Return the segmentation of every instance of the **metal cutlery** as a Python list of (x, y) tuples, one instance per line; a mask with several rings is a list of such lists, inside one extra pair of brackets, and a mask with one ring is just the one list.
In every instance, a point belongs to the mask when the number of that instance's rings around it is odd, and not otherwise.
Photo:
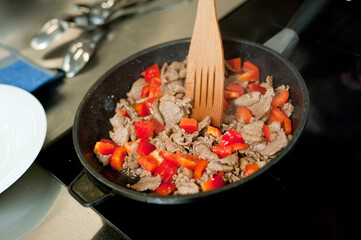
[(83, 34), (73, 41), (66, 52), (63, 63), (62, 69), (65, 73), (66, 77), (70, 78), (76, 75), (89, 61), (101, 39), (106, 35), (108, 25), (120, 18), (125, 16), (132, 15), (171, 8), (190, 1), (191, 0), (106, 0), (92, 4), (76, 4), (77, 9), (82, 13), (75, 15), (61, 15), (47, 21), (44, 25), (35, 35), (31, 41), (31, 45), (34, 49), (39, 50), (45, 49), (53, 42), (59, 39), (64, 32), (70, 28), (79, 28), (83, 30)]

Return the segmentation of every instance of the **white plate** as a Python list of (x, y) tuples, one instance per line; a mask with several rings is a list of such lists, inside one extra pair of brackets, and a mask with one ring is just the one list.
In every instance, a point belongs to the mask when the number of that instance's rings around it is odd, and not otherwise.
[(0, 193), (7, 189), (10, 186), (27, 170), (36, 158), (42, 147), (45, 140), (47, 125), (45, 112), (40, 102), (35, 97), (25, 90), (9, 85), (0, 84)]

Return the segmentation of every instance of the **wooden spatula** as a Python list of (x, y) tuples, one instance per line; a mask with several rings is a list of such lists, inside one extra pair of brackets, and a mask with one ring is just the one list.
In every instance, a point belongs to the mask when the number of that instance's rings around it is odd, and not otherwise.
[(215, 0), (198, 0), (198, 6), (195, 24), (192, 37), (187, 62), (186, 89), (186, 97), (193, 99), (193, 104), (192, 117), (200, 121), (206, 116), (210, 116), (212, 121), (212, 126), (221, 127), (223, 113), (224, 83), (224, 64), (223, 47), (216, 12)]

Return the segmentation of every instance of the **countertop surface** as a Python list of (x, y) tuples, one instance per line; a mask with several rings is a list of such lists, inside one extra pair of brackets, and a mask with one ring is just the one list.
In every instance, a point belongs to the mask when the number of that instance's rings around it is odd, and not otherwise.
[[(46, 112), (47, 120), (47, 134), (43, 149), (46, 148), (67, 132), (72, 126), (77, 108), (82, 98), (93, 83), (103, 74), (114, 65), (129, 56), (143, 49), (172, 40), (190, 37), (192, 33), (196, 10), (197, 0), (190, 0), (181, 5), (171, 9), (135, 15), (118, 20), (110, 26), (110, 31), (100, 45), (88, 65), (76, 77), (60, 79), (52, 88), (33, 93), (41, 102)], [(27, 171), (13, 186), (0, 195), (0, 239), (14, 239), (23, 237), (27, 239), (108, 239), (126, 237), (121, 232), (95, 211), (90, 208), (84, 208), (71, 197), (64, 186), (36, 162)], [(49, 19), (58, 14), (77, 12), (72, 4), (86, 1), (79, 1), (67, 0), (61, 1), (51, 0), (45, 1), (41, 0), (19, 1), (0, 0), (0, 43), (15, 49), (21, 54), (41, 66), (52, 69), (57, 69), (61, 68), (63, 57), (69, 42), (82, 32), (78, 29), (72, 29), (66, 32), (61, 39), (55, 42), (45, 50), (37, 51), (30, 47), (30, 40), (39, 28)], [(217, 14), (220, 19), (245, 2), (245, 0), (217, 0)]]

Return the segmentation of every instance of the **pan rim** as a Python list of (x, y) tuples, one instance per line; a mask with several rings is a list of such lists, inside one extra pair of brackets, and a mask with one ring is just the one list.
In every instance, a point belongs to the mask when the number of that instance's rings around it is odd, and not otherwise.
[(273, 159), (258, 171), (248, 177), (214, 190), (210, 191), (187, 195), (179, 195), (163, 196), (158, 194), (138, 192), (126, 187), (121, 186), (109, 180), (102, 176), (94, 169), (90, 165), (85, 158), (81, 151), (77, 136), (79, 133), (79, 129), (78, 125), (80, 116), (86, 102), (101, 83), (112, 73), (121, 66), (147, 53), (166, 46), (184, 43), (190, 43), (190, 38), (183, 38), (162, 43), (142, 50), (132, 55), (117, 63), (102, 75), (90, 88), (82, 99), (76, 112), (72, 131), (73, 143), (78, 157), (86, 171), (95, 179), (107, 187), (113, 192), (125, 197), (142, 202), (161, 204), (179, 204), (191, 202), (201, 199), (244, 186), (249, 185), (248, 183), (262, 175), (283, 159), (293, 148), (295, 144), (299, 139), (302, 134), (307, 122), (309, 109), (309, 97), (307, 88), (304, 80), (297, 69), (289, 60), (284, 58), (274, 51), (256, 42), (238, 38), (224, 38), (223, 42), (227, 41), (254, 46), (263, 50), (269, 53), (279, 61), (283, 62), (291, 71), (295, 75), (299, 85), (302, 90), (301, 93), (304, 100), (304, 104), (301, 117), (297, 129), (294, 131), (293, 136), (286, 147), (280, 151), (274, 159)]

